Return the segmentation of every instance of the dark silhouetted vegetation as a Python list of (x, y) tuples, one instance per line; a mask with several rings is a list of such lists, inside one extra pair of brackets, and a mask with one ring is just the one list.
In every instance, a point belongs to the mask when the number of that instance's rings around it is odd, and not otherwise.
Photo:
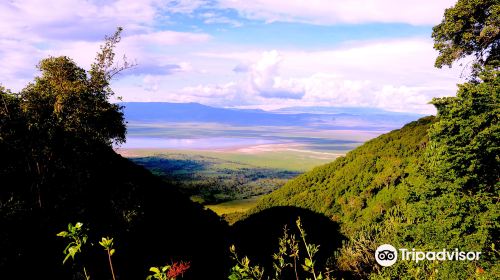
[[(54, 235), (72, 221), (77, 220), (93, 229), (87, 234), (90, 241), (102, 236), (113, 236), (116, 244), (127, 244), (113, 258), (113, 266), (119, 267), (119, 279), (145, 279), (150, 266), (174, 259), (191, 260), (192, 268), (186, 274), (186, 278), (212, 277), (221, 279), (227, 271), (225, 265), (225, 226), (216, 215), (192, 203), (189, 199), (149, 172), (116, 154), (111, 144), (124, 142), (126, 129), (120, 106), (109, 102), (109, 98), (113, 93), (109, 87), (110, 78), (130, 65), (115, 66), (113, 48), (120, 39), (120, 28), (114, 36), (107, 38), (90, 71), (85, 71), (67, 57), (52, 57), (42, 60), (39, 65), (40, 75), (17, 94), (2, 88), (0, 94), (0, 172), (1, 180), (0, 201), (0, 279), (12, 279), (15, 274), (17, 279), (47, 278), (54, 279), (83, 279), (83, 268), (76, 270), (69, 265), (62, 266), (60, 252), (66, 246)], [(101, 249), (93, 247), (76, 257), (85, 263), (85, 271), (90, 275), (110, 275), (110, 266), (106, 266), (108, 257)]]
[[(327, 272), (326, 268), (332, 268), (326, 264), (334, 263), (336, 253), (345, 238), (340, 232), (339, 224), (322, 214), (298, 207), (287, 206), (285, 207), (273, 207), (254, 214), (237, 222), (231, 227), (232, 231), (232, 242), (238, 250), (238, 252), (252, 261), (252, 266), (259, 265), (259, 270), (264, 270), (267, 276), (275, 276), (272, 272), (277, 261), (275, 255), (277, 252), (280, 242), (280, 238), (283, 238), (283, 226), (287, 227), (288, 239), (293, 237), (297, 244), (292, 246), (300, 251), (300, 256), (296, 256), (296, 263), (293, 269), (289, 266), (282, 268), (282, 279), (296, 279), (295, 267), (300, 280), (312, 277), (309, 271), (305, 271), (302, 267), (306, 258), (312, 259), (307, 255), (307, 249), (302, 239), (303, 234), (295, 223), (301, 217), (301, 226), (307, 233), (307, 243), (319, 245), (319, 251), (315, 252), (314, 263), (317, 272)], [(288, 253), (293, 257), (293, 251)]]
[[(229, 248), (233, 259), (236, 264), (232, 267), (229, 279), (232, 280), (255, 279), (255, 280), (268, 279), (278, 280), (283, 279), (300, 279), (302, 275), (306, 275), (305, 278), (317, 280), (332, 279), (330, 276), (331, 271), (322, 272), (317, 269), (315, 256), (319, 250), (320, 245), (311, 244), (306, 241), (307, 235), (302, 225), (301, 217), (297, 218), (296, 225), (299, 234), (298, 238), (295, 234), (289, 232), (288, 225), (283, 226), (283, 235), (278, 240), (278, 251), (272, 255), (273, 263), (271, 273), (264, 268), (258, 265), (252, 265), (250, 260), (247, 256), (240, 258), (237, 253), (234, 244)], [(303, 253), (301, 248), (306, 249)]]

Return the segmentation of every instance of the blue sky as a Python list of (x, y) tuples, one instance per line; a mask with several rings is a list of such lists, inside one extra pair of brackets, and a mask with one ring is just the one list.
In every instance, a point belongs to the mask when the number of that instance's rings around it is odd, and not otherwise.
[(40, 59), (48, 56), (68, 55), (85, 69), (91, 64), (104, 35), (113, 33), (117, 26), (124, 27), (123, 39), (117, 50), (118, 56), (126, 54), (128, 58), (137, 62), (138, 66), (122, 74), (113, 84), (116, 94), (126, 101), (198, 102), (212, 106), (272, 109), (290, 106), (347, 106), (375, 107), (390, 110), (433, 114), (434, 110), (428, 103), (432, 97), (453, 95), (460, 80), (461, 66), (450, 69), (434, 69), (433, 65), (436, 54), (432, 47), (432, 26), (440, 22), (445, 8), (453, 6), (454, 0), (423, 0), (419, 1), (385, 0), (256, 0), (252, 1), (234, 0), (147, 0), (143, 1), (79, 0), (26, 0), (22, 1), (1, 1), (0, 6), (0, 61), (3, 66), (0, 70), (0, 84), (18, 91), (37, 74), (35, 66)]

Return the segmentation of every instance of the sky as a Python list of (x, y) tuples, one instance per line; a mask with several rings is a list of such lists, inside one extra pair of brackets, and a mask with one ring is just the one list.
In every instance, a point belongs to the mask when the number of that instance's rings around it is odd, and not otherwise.
[(436, 111), (428, 102), (434, 97), (453, 96), (456, 91), (456, 84), (463, 82), (461, 66), (439, 69), (433, 67), (437, 53), (433, 48), (432, 27), (440, 22), (445, 9), (454, 5), (454, 0), (230, 0), (23, 0), (0, 1), (0, 84), (18, 92), (39, 73), (36, 68), (38, 61), (49, 56), (69, 55), (81, 67), (88, 69), (106, 35), (112, 35), (118, 26), (125, 28), (116, 51), (118, 59), (124, 55), (138, 65), (121, 73), (112, 83), (115, 93), (126, 101), (196, 102), (218, 107), (255, 108), (270, 110), (293, 106), (375, 107), (393, 111), (432, 114)]

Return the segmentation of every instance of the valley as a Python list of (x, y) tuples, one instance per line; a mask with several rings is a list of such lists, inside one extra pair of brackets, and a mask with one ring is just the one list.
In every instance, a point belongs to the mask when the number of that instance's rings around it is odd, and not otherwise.
[[(318, 166), (331, 162), (369, 140), (396, 127), (398, 122), (410, 119), (411, 115), (376, 110), (348, 108), (291, 108), (273, 112), (249, 110), (214, 108), (198, 104), (149, 103), (141, 104), (125, 104), (125, 115), (129, 117), (127, 142), (114, 149), (121, 155), (146, 168), (188, 196), (194, 201), (213, 211), (230, 223), (235, 222), (241, 214), (252, 208), (266, 195), (278, 189), (291, 179)], [(394, 119), (394, 115), (402, 116), (402, 120)]]

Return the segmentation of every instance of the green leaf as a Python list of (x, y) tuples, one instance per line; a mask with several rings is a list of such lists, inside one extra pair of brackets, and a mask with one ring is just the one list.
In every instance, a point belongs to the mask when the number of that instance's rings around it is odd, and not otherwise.
[(153, 272), (159, 274), (162, 272), (156, 267), (152, 267), (148, 270), (151, 272)]
[(71, 257), (69, 256), (71, 255), (67, 254), (62, 263), (65, 264), (65, 262)]
[(68, 250), (68, 252), (72, 257), (74, 260), (74, 257), (79, 250), (79, 247), (75, 246), (71, 247)]

